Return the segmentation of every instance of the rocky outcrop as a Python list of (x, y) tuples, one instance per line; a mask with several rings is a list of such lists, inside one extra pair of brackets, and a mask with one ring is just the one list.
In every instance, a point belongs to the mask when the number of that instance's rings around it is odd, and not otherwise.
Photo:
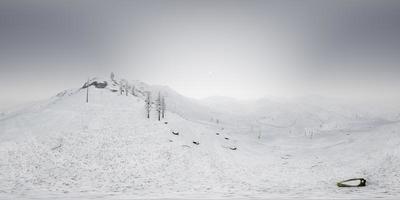
[(100, 82), (96, 81), (91, 82), (89, 83), (90, 84), (86, 83), (82, 86), (82, 88), (86, 88), (92, 86), (96, 87), (97, 88), (106, 88), (108, 84), (107, 81)]

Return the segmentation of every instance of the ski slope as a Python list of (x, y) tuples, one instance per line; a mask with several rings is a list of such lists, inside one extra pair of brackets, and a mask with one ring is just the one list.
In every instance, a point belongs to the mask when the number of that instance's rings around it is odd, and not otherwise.
[[(107, 79), (95, 79), (109, 82), (108, 87), (101, 89), (89, 86), (89, 103), (85, 103), (86, 89), (78, 89), (65, 91), (50, 99), (0, 116), (0, 199), (28, 199), (32, 198), (49, 199), (86, 199), (201, 198), (223, 199), (228, 198), (345, 198), (399, 198), (400, 194), (400, 123), (395, 119), (366, 115), (354, 117), (354, 113), (347, 114), (336, 107), (329, 108), (303, 104), (283, 103), (279, 106), (266, 101), (255, 106), (259, 109), (239, 108), (243, 115), (229, 113), (212, 105), (183, 97), (169, 88), (149, 85), (139, 82), (130, 82), (137, 87), (137, 96), (111, 91), (119, 88), (118, 83)], [(150, 120), (145, 118), (143, 91), (161, 92), (166, 95), (168, 111), (164, 120), (157, 121), (154, 109)], [(367, 188), (337, 188), (336, 181), (362, 176), (367, 179)], [(209, 116), (217, 116), (223, 120), (218, 124), (209, 120)], [(249, 130), (257, 116), (257, 130)], [(262, 131), (260, 140), (255, 136)], [(174, 135), (171, 131), (177, 131), (180, 135)]]

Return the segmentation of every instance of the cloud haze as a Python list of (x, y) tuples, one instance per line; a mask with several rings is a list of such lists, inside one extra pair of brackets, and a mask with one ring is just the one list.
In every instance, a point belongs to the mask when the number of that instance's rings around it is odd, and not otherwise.
[(224, 95), (243, 99), (258, 98), (268, 95), (283, 96), (293, 96), (315, 94), (356, 99), (374, 99), (392, 102), (399, 100), (400, 82), (399, 76), (400, 30), (400, 3), (392, 1), (189, 1), (24, 1), (1, 1), (0, 6), (0, 80), (2, 97), (0, 103), (3, 107), (21, 102), (45, 98), (65, 89), (79, 86), (89, 76), (107, 76), (112, 71), (122, 77), (140, 80), (151, 83), (168, 85), (184, 95), (199, 98), (216, 95)]

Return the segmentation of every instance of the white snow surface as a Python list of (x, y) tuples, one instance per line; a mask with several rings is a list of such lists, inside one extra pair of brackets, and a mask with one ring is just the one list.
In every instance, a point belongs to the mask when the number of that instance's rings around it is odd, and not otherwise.
[[(118, 84), (106, 79), (93, 80), (106, 80), (109, 84), (104, 90), (89, 86), (89, 103), (85, 103), (86, 89), (78, 89), (65, 91), (50, 99), (22, 109), (0, 115), (0, 198), (7, 199), (141, 199), (145, 198), (160, 199), (204, 199), (249, 198), (253, 199), (300, 198), (341, 198), (345, 199), (400, 198), (400, 124), (396, 117), (353, 110), (334, 105), (318, 105), (309, 101), (281, 102), (262, 100), (250, 104), (230, 103), (230, 107), (220, 101), (209, 100), (205, 103), (184, 97), (166, 87), (149, 85), (136, 81), (131, 82), (138, 90), (137, 96), (121, 94), (110, 90), (119, 88)], [(145, 117), (143, 91), (152, 91), (154, 98), (159, 91), (166, 96), (168, 111), (164, 120), (157, 121), (154, 109), (150, 120)], [(361, 177), (367, 179), (367, 186), (359, 188), (337, 188), (336, 181)], [(220, 123), (208, 120), (212, 117), (221, 119)], [(180, 135), (174, 135), (171, 131), (178, 131)]]

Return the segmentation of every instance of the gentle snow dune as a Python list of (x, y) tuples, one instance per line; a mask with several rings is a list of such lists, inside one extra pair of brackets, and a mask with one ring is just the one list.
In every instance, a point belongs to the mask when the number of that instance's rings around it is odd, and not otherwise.
[[(182, 116), (183, 110), (178, 114), (167, 112), (167, 117), (160, 122), (156, 120), (156, 115), (154, 109), (150, 120), (145, 118), (144, 103), (143, 96), (122, 95), (109, 90), (119, 86), (111, 85), (104, 89), (89, 88), (89, 103), (85, 103), (86, 90), (72, 90), (61, 93), (57, 96), (28, 108), (4, 115), (0, 119), (0, 198), (67, 198), (117, 198), (293, 198), (297, 197), (312, 198), (395, 198), (400, 196), (400, 134), (400, 125), (395, 121), (364, 118), (347, 123), (335, 113), (316, 111), (308, 115), (296, 110), (297, 116), (293, 116), (290, 111), (280, 113), (278, 108), (262, 120), (264, 134), (261, 139), (257, 139), (244, 125), (239, 126), (230, 121), (219, 124), (208, 122), (204, 120), (211, 108), (201, 111), (202, 106), (191, 100), (185, 100), (168, 89), (143, 85), (137, 90), (153, 90), (153, 94), (160, 90), (169, 94), (168, 102), (173, 105), (186, 102), (180, 109), (190, 106), (200, 106)], [(367, 179), (367, 188), (339, 188), (335, 185), (337, 181), (355, 177), (363, 177)], [(320, 116), (326, 122), (312, 138), (303, 134), (307, 126), (314, 126), (314, 120), (306, 117)], [(345, 124), (346, 128), (326, 124)], [(296, 124), (282, 127), (295, 120)], [(173, 135), (172, 130), (179, 131), (179, 135)]]

